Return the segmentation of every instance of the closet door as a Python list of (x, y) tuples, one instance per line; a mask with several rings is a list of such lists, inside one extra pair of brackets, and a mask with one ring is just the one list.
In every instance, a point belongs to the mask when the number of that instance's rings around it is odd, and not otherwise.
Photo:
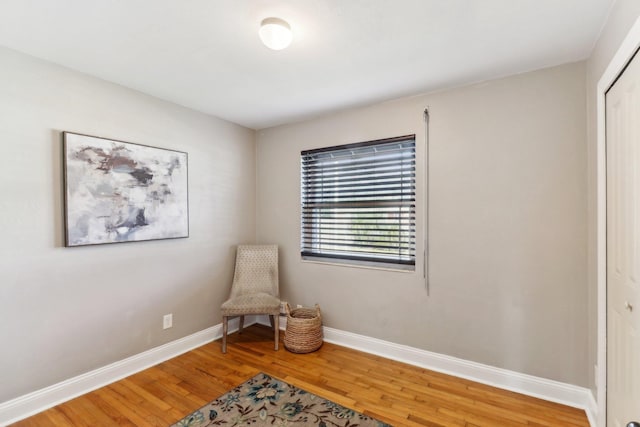
[(607, 204), (607, 425), (611, 427), (623, 427), (633, 421), (640, 421), (640, 202), (640, 54), (636, 56), (606, 95)]

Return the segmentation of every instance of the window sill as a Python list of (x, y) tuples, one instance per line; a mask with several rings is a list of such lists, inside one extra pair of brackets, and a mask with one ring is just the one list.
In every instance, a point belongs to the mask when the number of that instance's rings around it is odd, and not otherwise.
[(415, 265), (405, 265), (389, 263), (381, 263), (369, 261), (348, 260), (332, 259), (317, 257), (312, 257), (306, 256), (301, 258), (301, 262), (306, 263), (320, 264), (343, 267), (347, 267), (378, 270), (403, 273), (415, 273)]

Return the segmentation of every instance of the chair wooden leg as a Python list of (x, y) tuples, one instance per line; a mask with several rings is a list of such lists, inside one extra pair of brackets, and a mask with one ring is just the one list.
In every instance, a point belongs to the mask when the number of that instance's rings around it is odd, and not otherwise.
[(227, 345), (228, 322), (228, 318), (227, 316), (223, 316), (223, 329), (222, 348), (222, 353), (226, 353)]
[(275, 320), (273, 320), (275, 332), (274, 331), (275, 339), (275, 351), (278, 351), (279, 347), (279, 315), (275, 315), (277, 316), (270, 316)]
[(243, 315), (240, 316), (239, 324), (239, 328), (238, 333), (241, 333), (243, 329), (244, 324), (244, 320), (245, 316)]

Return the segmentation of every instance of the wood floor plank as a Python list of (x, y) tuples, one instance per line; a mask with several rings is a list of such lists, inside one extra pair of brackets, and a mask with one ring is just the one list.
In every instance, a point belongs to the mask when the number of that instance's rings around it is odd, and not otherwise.
[(272, 331), (266, 327), (254, 325), (228, 337), (228, 354), (222, 354), (220, 341), (211, 343), (16, 423), (16, 427), (41, 426), (168, 426), (260, 372), (268, 374), (311, 392), (398, 427), (431, 427), (556, 426), (589, 427), (584, 411), (421, 368), (327, 343), (316, 352), (304, 355), (290, 353), (285, 350), (273, 351)]
[(26, 427), (51, 427), (51, 426), (55, 427), (56, 423), (49, 417), (47, 416), (43, 416), (45, 417), (40, 417), (36, 420), (32, 418), (27, 419), (23, 421), (23, 425)]
[[(102, 412), (108, 415), (111, 420), (111, 424), (114, 425), (130, 427), (135, 425), (117, 409), (112, 406), (103, 399), (102, 398), (99, 393), (90, 393), (80, 398), (85, 399), (92, 403), (95, 407), (99, 408)], [(108, 419), (104, 425), (107, 425)]]
[(42, 423), (42, 425), (47, 425), (47, 419), (51, 421), (54, 426), (58, 426), (71, 425), (72, 422), (57, 408), (52, 408), (40, 413), (35, 416), (28, 418), (21, 423), (25, 422), (29, 423), (31, 420), (34, 424), (25, 424), (25, 426), (30, 425), (38, 425), (38, 423)]

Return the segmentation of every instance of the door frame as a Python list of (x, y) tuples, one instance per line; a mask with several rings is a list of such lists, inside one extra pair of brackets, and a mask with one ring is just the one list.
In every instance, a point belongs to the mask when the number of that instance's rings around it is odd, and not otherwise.
[(602, 427), (606, 426), (607, 342), (607, 290), (606, 227), (606, 194), (606, 110), (605, 97), (606, 93), (619, 76), (640, 46), (640, 17), (638, 17), (607, 67), (597, 84), (596, 103), (597, 126), (596, 145), (596, 170), (597, 188), (596, 193), (597, 213), (596, 253), (597, 261), (596, 269), (597, 291), (597, 366), (596, 380), (597, 388), (597, 426)]

